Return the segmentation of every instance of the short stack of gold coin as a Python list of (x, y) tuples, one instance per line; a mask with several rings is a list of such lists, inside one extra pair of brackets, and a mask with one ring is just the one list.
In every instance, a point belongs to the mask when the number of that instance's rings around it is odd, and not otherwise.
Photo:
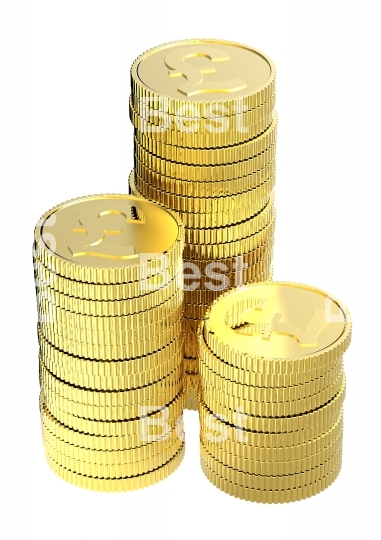
[(156, 47), (137, 58), (131, 69), (130, 117), (135, 129), (135, 169), (130, 177), (130, 186), (133, 194), (142, 196), (180, 213), (185, 229), (184, 273), (186, 278), (184, 302), (185, 370), (189, 376), (187, 408), (197, 408), (198, 365), (197, 360), (197, 327), (209, 304), (225, 289), (241, 283), (264, 281), (270, 279), (275, 219), (273, 189), (275, 181), (275, 152), (277, 121), (275, 110), (275, 68), (270, 59), (255, 49), (227, 41), (202, 39), (177, 42)]
[[(174, 214), (153, 203), (125, 195), (98, 195), (76, 199), (60, 205), (47, 212), (36, 225), (33, 251), (39, 318), (38, 326), (40, 379), (41, 387), (40, 406), (43, 437), (48, 464), (59, 476), (78, 486), (103, 491), (124, 491), (148, 486), (168, 476), (181, 462), (184, 451), (182, 414), (185, 398), (182, 357), (183, 351), (182, 317), (183, 293), (177, 273), (182, 260), (183, 242), (183, 228)], [(158, 272), (166, 260), (167, 276)]]
[(351, 320), (347, 309), (331, 296), (311, 287), (287, 283), (266, 283), (240, 287), (227, 292), (212, 304), (199, 328), (200, 385), (201, 465), (206, 476), (215, 486), (229, 494), (249, 501), (275, 503), (295, 501), (315, 495), (330, 485), (340, 472), (342, 458), (343, 406), (345, 391), (345, 378), (343, 370), (343, 355), (350, 343), (351, 331)]

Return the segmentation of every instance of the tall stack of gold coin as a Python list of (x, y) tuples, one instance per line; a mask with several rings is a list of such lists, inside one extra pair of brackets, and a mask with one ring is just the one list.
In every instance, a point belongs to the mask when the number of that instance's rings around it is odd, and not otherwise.
[(347, 309), (330, 295), (308, 286), (286, 283), (268, 283), (241, 287), (225, 293), (212, 304), (199, 328), (200, 382), (201, 463), (204, 473), (213, 484), (230, 495), (251, 501), (272, 503), (296, 501), (317, 494), (331, 484), (340, 472), (342, 457), (343, 403), (345, 392), (345, 379), (343, 369), (343, 355), (350, 343), (351, 331), (351, 320)]
[[(153, 203), (125, 195), (99, 195), (80, 198), (62, 204), (47, 212), (36, 226), (33, 250), (39, 318), (38, 326), (40, 379), (41, 386), (40, 405), (43, 436), (48, 464), (59, 476), (76, 485), (101, 491), (123, 491), (147, 486), (168, 476), (181, 462), (184, 450), (182, 415), (184, 400), (182, 354), (183, 347), (182, 320), (183, 294), (177, 272), (182, 260), (183, 242), (183, 229), (174, 214)], [(166, 275), (159, 270), (166, 266)]]
[(224, 289), (241, 283), (263, 281), (270, 279), (275, 218), (273, 191), (275, 181), (275, 151), (277, 120), (274, 110), (275, 98), (275, 68), (270, 59), (253, 48), (221, 40), (200, 39), (177, 42), (156, 47), (137, 58), (131, 69), (130, 117), (135, 129), (135, 169), (130, 178), (132, 194), (142, 196), (180, 213), (185, 229), (184, 273), (186, 280), (184, 317), (185, 343), (185, 370), (188, 375), (188, 408), (197, 408), (198, 365), (197, 360), (197, 327), (208, 306)]

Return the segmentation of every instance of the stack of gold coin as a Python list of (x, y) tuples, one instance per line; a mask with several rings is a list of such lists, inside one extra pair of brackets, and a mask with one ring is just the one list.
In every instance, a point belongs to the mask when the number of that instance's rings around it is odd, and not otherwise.
[(197, 408), (197, 327), (209, 304), (226, 288), (243, 283), (263, 281), (270, 279), (275, 218), (273, 191), (275, 180), (275, 151), (277, 119), (274, 109), (275, 99), (275, 69), (270, 59), (253, 48), (221, 40), (200, 39), (177, 42), (156, 47), (137, 58), (131, 69), (130, 117), (135, 129), (135, 169), (130, 178), (132, 194), (142, 196), (180, 213), (185, 226), (184, 275), (186, 279), (184, 300), (185, 366), (189, 382), (187, 408)]
[(40, 406), (43, 436), (47, 460), (50, 466), (59, 476), (76, 485), (91, 489), (107, 491), (123, 491), (147, 486), (168, 476), (181, 462), (184, 451), (182, 414), (185, 398), (183, 383), (183, 342), (182, 325), (183, 293), (177, 272), (181, 265), (183, 246), (183, 228), (174, 214), (153, 203), (125, 195), (98, 195), (76, 199), (62, 204), (47, 212), (36, 225), (33, 251), (39, 318), (38, 326), (40, 381), (41, 385)]
[(206, 476), (215, 486), (229, 494), (246, 500), (271, 503), (296, 501), (317, 494), (331, 484), (339, 474), (342, 456), (343, 413), (342, 408), (345, 392), (345, 379), (343, 369), (343, 355), (349, 344), (351, 335), (351, 320), (346, 308), (328, 294), (307, 286), (287, 283), (267, 283), (240, 287), (227, 292), (212, 304), (199, 328), (200, 384), (201, 465)]

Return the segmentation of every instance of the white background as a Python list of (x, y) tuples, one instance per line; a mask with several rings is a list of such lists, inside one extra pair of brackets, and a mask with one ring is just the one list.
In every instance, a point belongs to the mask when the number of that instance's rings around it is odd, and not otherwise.
[[(1, 1), (0, 26), (0, 135), (2, 280), (1, 343), (1, 520), (2, 538), (160, 538), (307, 538), (368, 537), (378, 524), (379, 453), (376, 444), (379, 421), (380, 378), (378, 284), (379, 181), (379, 27), (374, 2), (322, 1), (220, 2), (204, 1), (15, 1)], [(279, 116), (276, 200), (278, 212), (275, 253), (275, 278), (312, 284), (331, 292), (349, 306), (354, 322), (353, 342), (345, 357), (347, 384), (343, 469), (337, 481), (324, 493), (303, 502), (276, 506), (247, 503), (222, 494), (205, 479), (199, 465), (197, 412), (185, 412), (187, 452), (181, 468), (164, 482), (146, 490), (118, 495), (89, 492), (71, 486), (54, 475), (45, 464), (39, 424), (36, 319), (31, 249), (34, 225), (42, 213), (59, 202), (84, 194), (127, 191), (127, 178), (133, 163), (132, 130), (128, 117), (129, 67), (137, 55), (156, 44), (188, 37), (220, 37), (250, 44), (266, 52), (277, 65), (277, 108)]]

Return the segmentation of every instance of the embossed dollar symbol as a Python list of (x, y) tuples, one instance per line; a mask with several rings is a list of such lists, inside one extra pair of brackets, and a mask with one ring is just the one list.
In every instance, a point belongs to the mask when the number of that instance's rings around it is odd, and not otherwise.
[[(106, 210), (104, 205), (92, 205), (82, 210), (78, 219), (80, 223), (73, 228), (74, 232), (87, 235), (84, 239), (74, 244), (68, 246), (70, 251), (74, 257), (89, 256), (101, 257), (111, 259), (126, 259), (137, 258), (139, 255), (135, 253), (135, 246), (120, 245), (120, 246), (108, 244), (106, 239), (108, 235), (120, 235), (121, 240), (123, 237), (124, 228), (128, 225), (138, 226), (144, 224), (144, 218), (136, 219), (136, 216), (133, 205), (125, 204), (120, 204), (116, 207), (112, 207), (113, 202), (110, 200), (110, 209)], [(122, 227), (118, 226), (109, 226), (110, 219), (105, 216), (121, 216), (125, 219)], [(105, 218), (109, 220), (105, 224)]]
[[(239, 79), (235, 79), (227, 81), (211, 82), (204, 82), (203, 74), (212, 73), (216, 72), (216, 68), (211, 64), (217, 62), (229, 61), (230, 57), (222, 50), (214, 47), (202, 46), (202, 49), (198, 50), (187, 47), (175, 49), (167, 54), (164, 61), (169, 70), (168, 72), (170, 77), (185, 77), (188, 81), (177, 88), (178, 91), (187, 96), (192, 96), (205, 93), (220, 93), (236, 92), (247, 87), (247, 83)], [(202, 67), (196, 67), (185, 61), (195, 57), (204, 57), (210, 61)]]

